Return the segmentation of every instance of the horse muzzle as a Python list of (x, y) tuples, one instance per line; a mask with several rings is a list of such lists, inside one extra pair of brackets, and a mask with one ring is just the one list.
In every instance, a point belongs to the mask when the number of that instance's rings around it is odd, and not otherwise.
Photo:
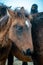
[(27, 56), (32, 56), (32, 51), (29, 49), (25, 50), (27, 51), (23, 51), (23, 54)]

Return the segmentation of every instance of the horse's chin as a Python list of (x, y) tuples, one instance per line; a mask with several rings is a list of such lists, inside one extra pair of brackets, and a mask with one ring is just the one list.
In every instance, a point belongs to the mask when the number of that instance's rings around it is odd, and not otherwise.
[(19, 60), (26, 62), (31, 62), (32, 60), (31, 56), (25, 54), (21, 52), (19, 52), (19, 53), (21, 57), (17, 59), (21, 59)]
[(26, 62), (31, 62), (32, 60), (31, 56), (26, 55), (16, 47), (14, 47), (13, 51), (12, 49), (12, 54), (20, 60)]

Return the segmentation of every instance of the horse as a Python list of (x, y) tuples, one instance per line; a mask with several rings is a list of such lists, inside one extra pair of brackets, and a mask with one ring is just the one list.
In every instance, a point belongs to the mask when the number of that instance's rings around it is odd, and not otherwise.
[(34, 52), (32, 56), (34, 64), (35, 65), (43, 65), (43, 12), (41, 12), (33, 15), (32, 28), (32, 38), (33, 42)]
[(31, 34), (32, 32), (32, 37), (34, 48), (34, 52), (32, 56), (32, 60), (33, 58), (34, 65), (43, 65), (43, 43), (42, 45), (43, 41), (43, 13), (38, 13), (33, 15), (32, 14), (33, 18), (31, 21), (32, 25), (32, 29), (30, 30), (32, 30)]
[[(31, 18), (32, 20), (32, 16), (30, 16), (30, 15), (25, 13), (21, 13), (21, 11), (19, 11), (19, 12), (14, 10), (14, 11), (18, 16), (22, 16), (21, 15), (26, 17), (24, 18), (28, 18), (26, 19)], [(13, 60), (14, 58), (11, 52), (10, 51), (8, 58), (8, 65), (13, 65)], [(27, 63), (25, 62), (23, 62), (23, 65), (27, 65)]]
[[(34, 50), (32, 55), (33, 63), (35, 65), (43, 65), (43, 12), (39, 12), (41, 13), (32, 14), (32, 18), (34, 18), (30, 21), (32, 25), (32, 30), (31, 28), (32, 32), (31, 30), (33, 43)], [(23, 65), (27, 65), (27, 62), (26, 62), (24, 63), (23, 64)]]
[[(8, 65), (13, 65), (14, 57), (11, 52), (10, 52), (8, 56)], [(29, 13), (28, 15), (24, 13), (24, 14), (20, 12), (16, 11), (13, 12), (16, 12), (18, 16), (21, 16), (22, 15), (26, 17), (27, 19), (29, 17)], [(27, 65), (27, 63), (25, 62), (23, 62), (23, 65)]]
[[(0, 24), (0, 65), (5, 65), (6, 60), (8, 57), (10, 50), (12, 54), (13, 55), (17, 57), (17, 58), (23, 61), (32, 61), (31, 56), (31, 55), (33, 51), (33, 47), (31, 35), (31, 25), (30, 20), (27, 19), (21, 15), (21, 17), (20, 17), (11, 10), (9, 10), (8, 8), (7, 13), (2, 19), (1, 17)], [(28, 24), (27, 25), (27, 23), (28, 23)], [(28, 54), (27, 55), (27, 53), (28, 53)]]

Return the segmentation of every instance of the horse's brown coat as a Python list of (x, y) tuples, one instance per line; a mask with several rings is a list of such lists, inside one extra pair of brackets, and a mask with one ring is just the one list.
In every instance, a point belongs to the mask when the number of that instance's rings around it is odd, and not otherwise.
[(43, 65), (43, 12), (38, 13), (31, 16), (33, 16), (32, 27), (32, 36), (33, 40), (34, 52), (33, 57), (32, 55), (33, 59), (34, 65)]

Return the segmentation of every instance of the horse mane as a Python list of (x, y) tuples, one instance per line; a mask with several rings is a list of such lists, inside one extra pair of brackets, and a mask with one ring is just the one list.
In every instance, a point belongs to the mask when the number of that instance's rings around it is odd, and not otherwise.
[(6, 14), (0, 21), (0, 31), (4, 29), (6, 26), (9, 18)]
[(12, 17), (7, 16), (6, 15), (4, 19), (0, 21), (0, 41), (4, 40), (3, 39), (6, 35), (7, 34), (12, 23)]
[[(0, 19), (0, 33), (2, 30), (6, 30), (4, 29), (6, 28), (9, 21), (9, 19), (13, 18), (11, 16), (13, 15), (9, 15), (13, 12), (8, 13), (10, 12), (8, 11), (12, 11), (9, 9), (5, 10), (7, 11), (5, 15)], [(13, 16), (14, 18), (14, 15)]]
[(21, 14), (23, 13), (18, 12), (14, 12), (15, 18), (24, 19), (25, 19), (25, 15)]

